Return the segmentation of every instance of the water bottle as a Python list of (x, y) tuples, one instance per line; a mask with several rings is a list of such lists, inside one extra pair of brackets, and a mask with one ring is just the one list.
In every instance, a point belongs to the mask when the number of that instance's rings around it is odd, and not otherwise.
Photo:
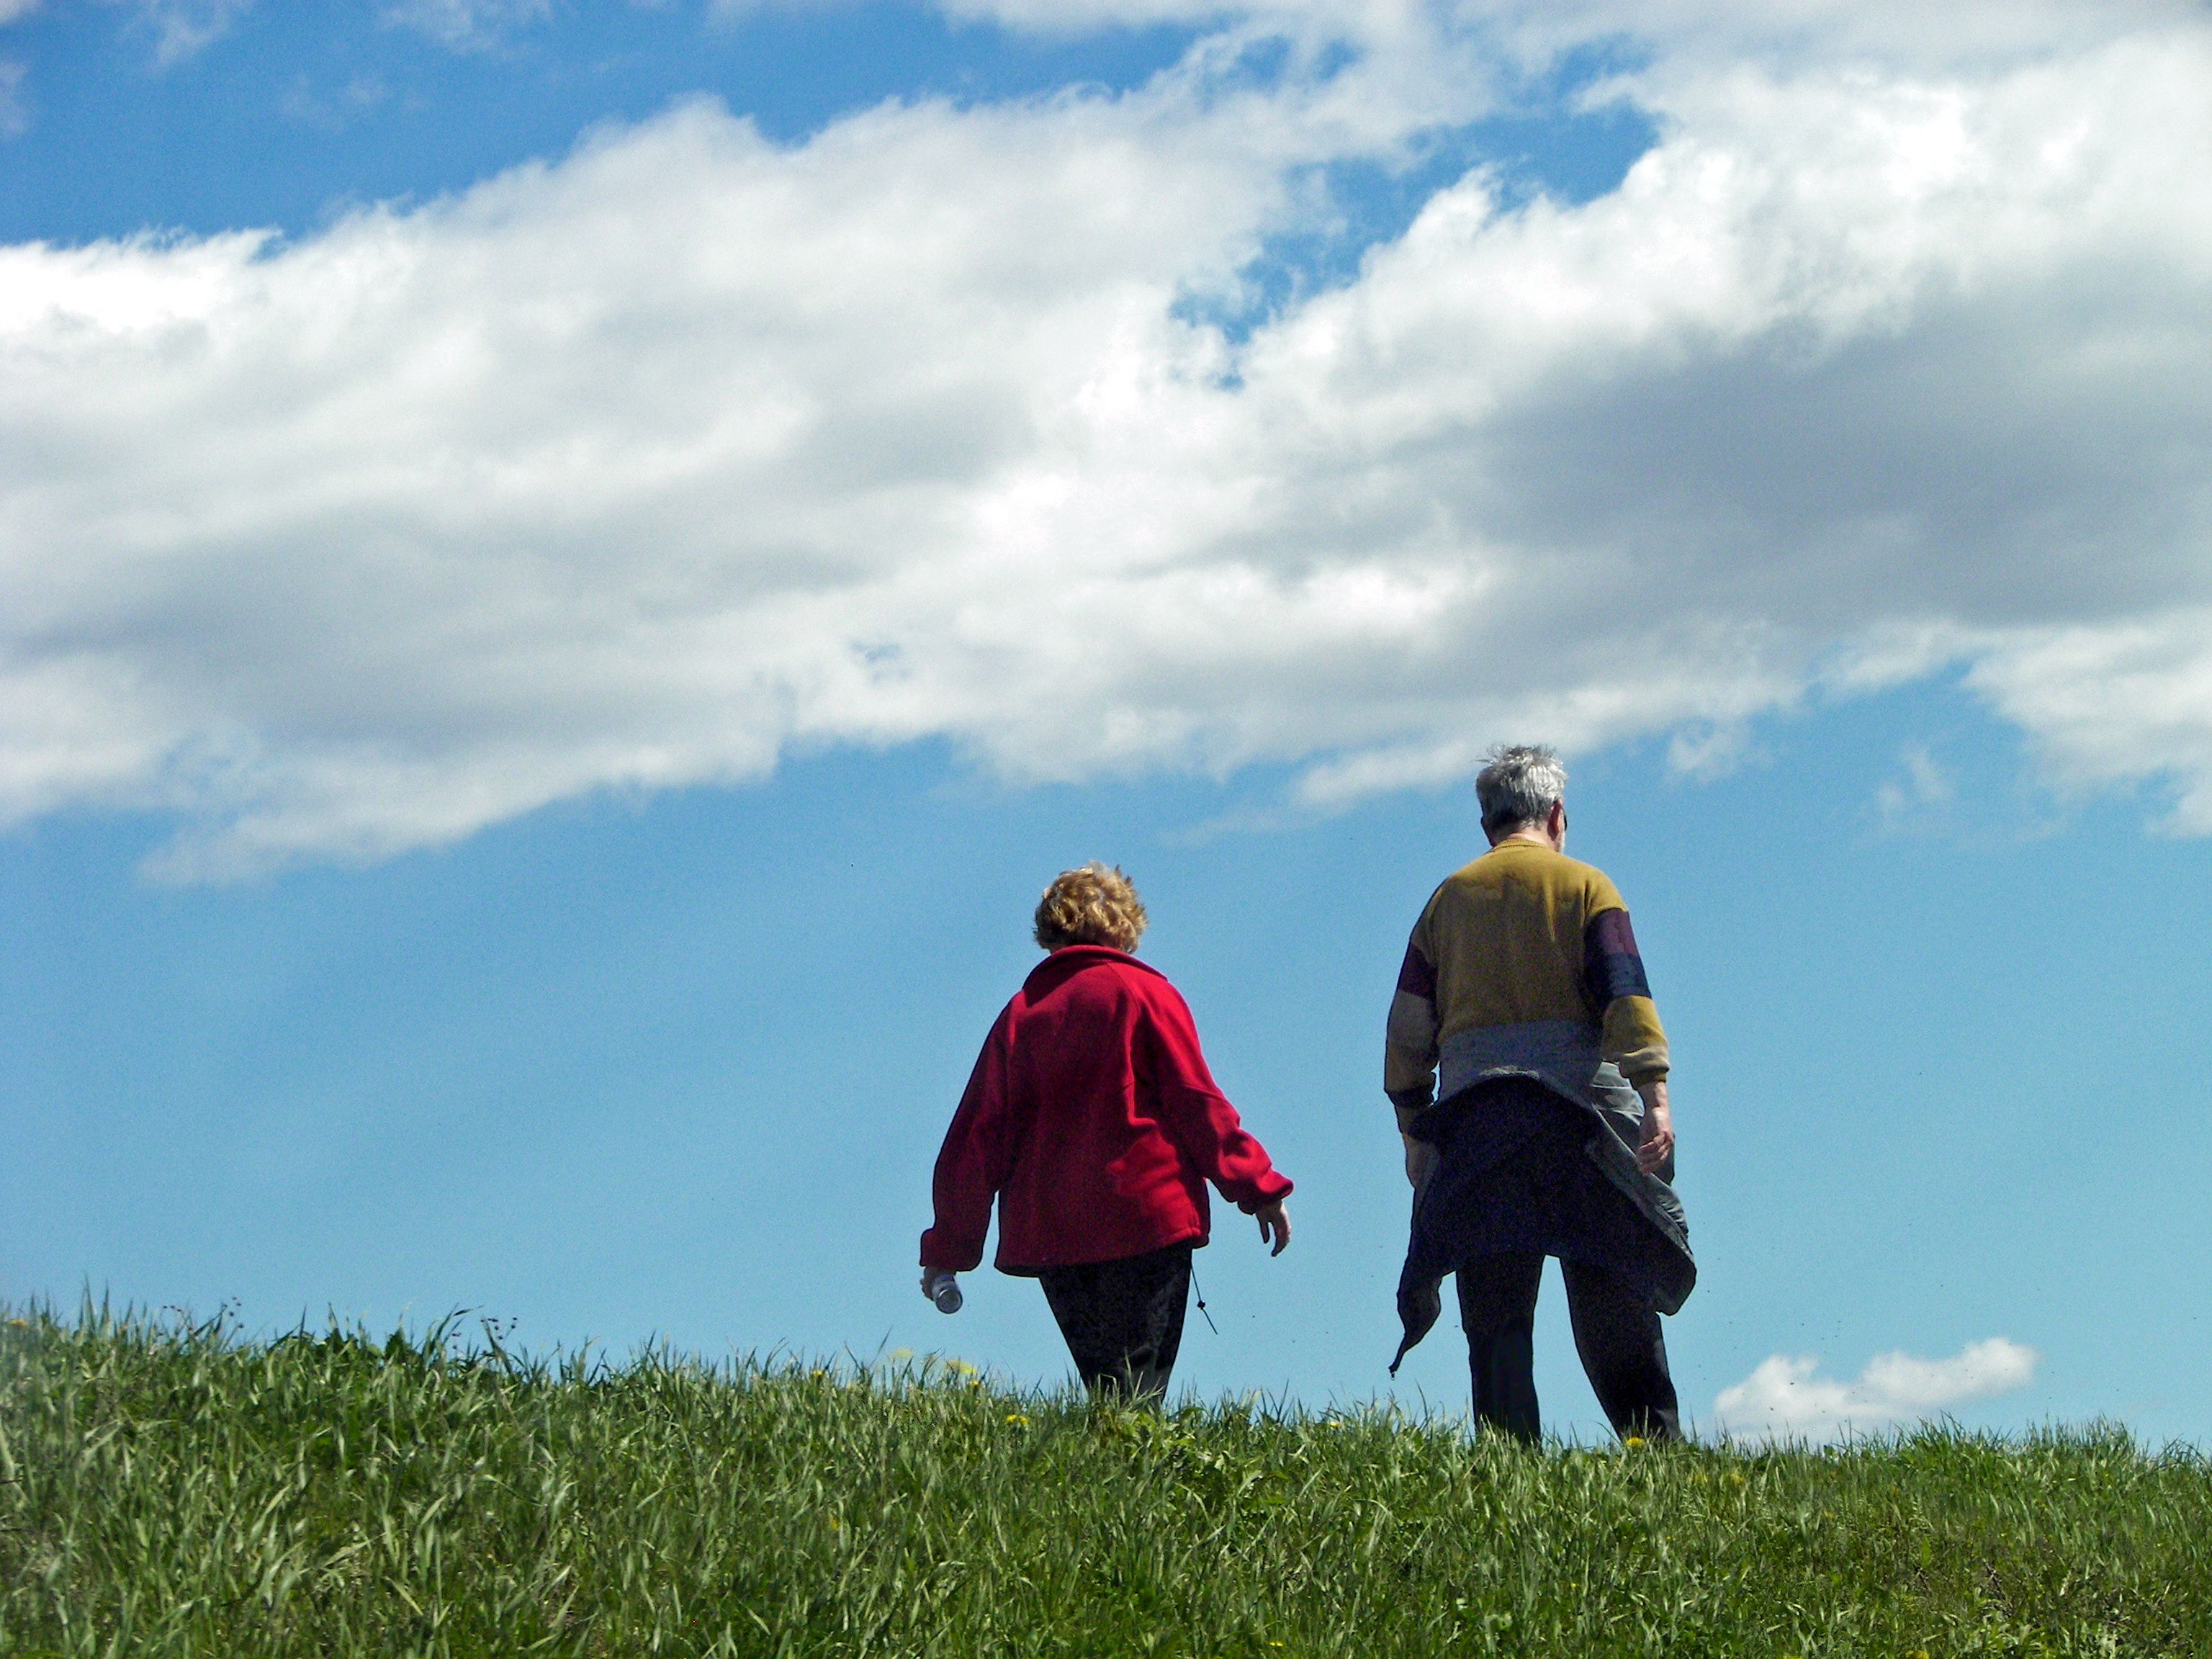
[(942, 1271), (932, 1279), (929, 1289), (930, 1297), (940, 1312), (948, 1316), (957, 1313), (963, 1305), (963, 1297), (954, 1273)]

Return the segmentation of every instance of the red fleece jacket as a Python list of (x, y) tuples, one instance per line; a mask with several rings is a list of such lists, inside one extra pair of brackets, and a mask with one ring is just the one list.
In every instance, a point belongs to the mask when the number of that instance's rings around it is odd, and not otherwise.
[(1135, 1255), (1209, 1234), (1207, 1179), (1248, 1213), (1292, 1191), (1213, 1082), (1186, 1003), (1163, 974), (1128, 955), (1101, 945), (1073, 945), (1054, 951), (1031, 975), (992, 1027), (934, 1167), (934, 1225), (921, 1237), (923, 1267), (964, 1272), (980, 1262), (994, 1194), (1000, 1209), (999, 1269), (1013, 1274)]

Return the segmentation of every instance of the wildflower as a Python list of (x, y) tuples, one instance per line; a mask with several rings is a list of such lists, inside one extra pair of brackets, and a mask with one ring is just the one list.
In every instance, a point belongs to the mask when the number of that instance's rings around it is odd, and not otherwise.
[(1007, 1414), (1005, 1419), (1007, 1424), (1026, 1427), (1030, 1422), (1029, 1417), (1024, 1413), (1015, 1412)]
[(1740, 1471), (1729, 1471), (1728, 1480), (1732, 1486), (1741, 1488), (1746, 1485), (1745, 1478)]
[(956, 1358), (947, 1361), (948, 1369), (956, 1375), (963, 1376), (971, 1376), (977, 1374), (978, 1368), (972, 1364)]
[(1625, 1438), (1623, 1443), (1626, 1449), (1632, 1450), (1643, 1448), (1646, 1443), (1643, 1437), (1629, 1436)]

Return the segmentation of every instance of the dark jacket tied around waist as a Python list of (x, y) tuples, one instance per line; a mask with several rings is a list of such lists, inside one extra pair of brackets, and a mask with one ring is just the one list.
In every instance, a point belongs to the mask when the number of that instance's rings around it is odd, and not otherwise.
[(1397, 1292), (1404, 1334), (1391, 1369), (1431, 1329), (1441, 1312), (1441, 1280), (1472, 1255), (1527, 1249), (1608, 1267), (1627, 1279), (1662, 1314), (1678, 1310), (1697, 1279), (1682, 1205), (1668, 1181), (1638, 1167), (1643, 1103), (1615, 1067), (1599, 1060), (1588, 1029), (1571, 1022), (1540, 1022), (1487, 1032), (1497, 1059), (1477, 1067), (1472, 1081), (1421, 1115), (1413, 1133), (1439, 1147), (1439, 1161), (1414, 1200), (1410, 1243)]

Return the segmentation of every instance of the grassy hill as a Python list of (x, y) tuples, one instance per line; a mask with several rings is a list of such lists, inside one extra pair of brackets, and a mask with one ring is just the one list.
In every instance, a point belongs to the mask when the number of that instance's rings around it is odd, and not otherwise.
[(1312, 1414), (1235, 1405), (1171, 1413), (1092, 1413), (1070, 1399), (1010, 1393), (939, 1364), (869, 1374), (797, 1366), (718, 1370), (654, 1355), (620, 1365), (550, 1367), (479, 1346), (334, 1334), (252, 1343), (222, 1328), (32, 1312), (0, 1322), (0, 1654), (394, 1655), (1295, 1655), (2112, 1656), (2212, 1654), (2212, 1469), (2194, 1452), (2150, 1453), (2108, 1430), (2006, 1441), (1942, 1432), (1829, 1453), (1644, 1449), (1529, 1452), (1395, 1416)]

